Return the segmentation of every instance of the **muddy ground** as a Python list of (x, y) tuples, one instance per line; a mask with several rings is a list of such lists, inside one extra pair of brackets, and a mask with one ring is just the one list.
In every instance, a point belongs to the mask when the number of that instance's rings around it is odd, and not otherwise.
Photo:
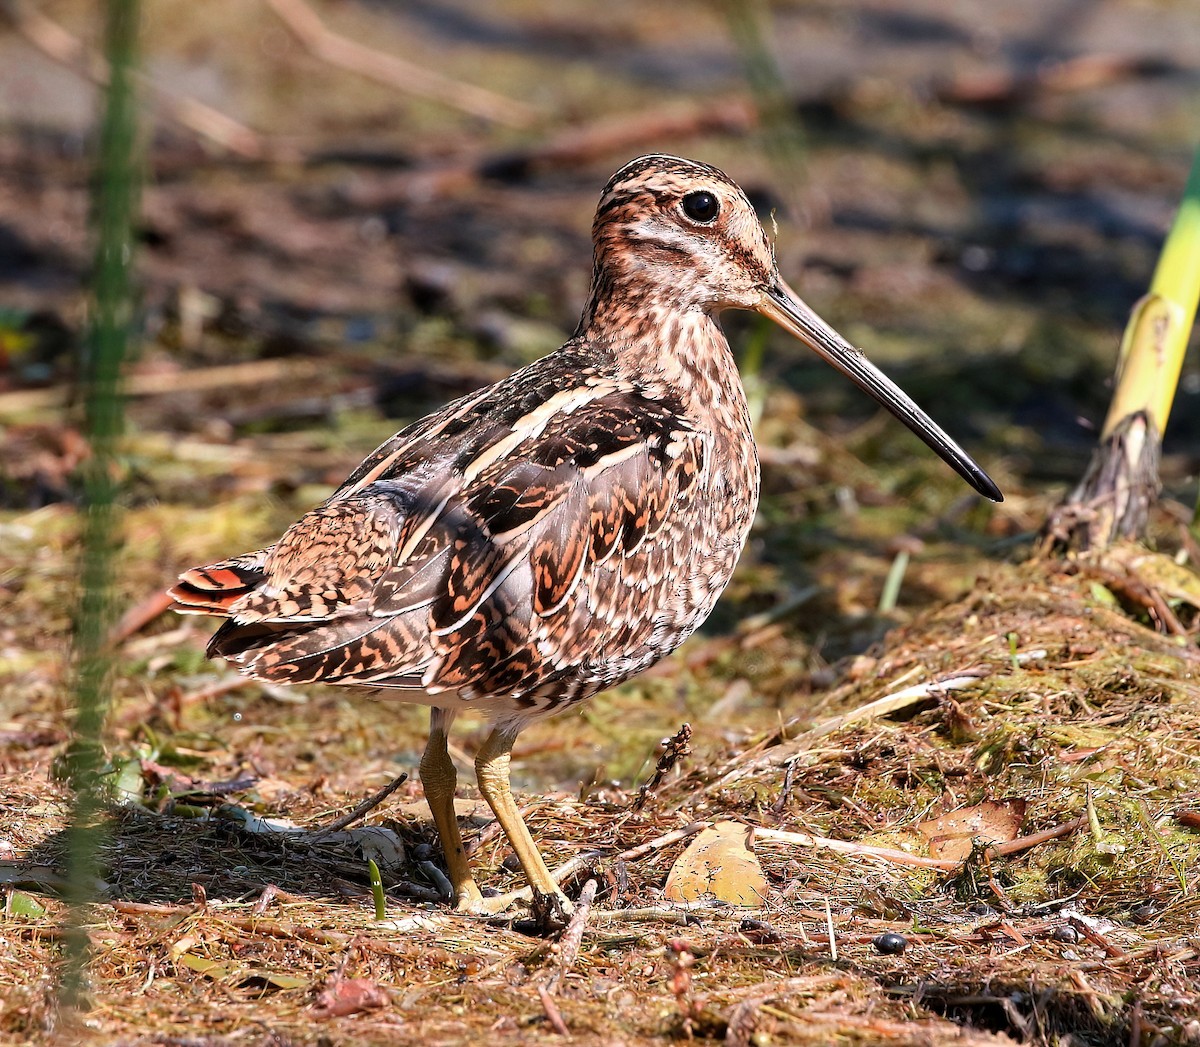
[[(130, 368), (118, 609), (144, 609), (118, 646), (107, 745), (118, 783), (90, 936), (97, 952), (85, 1010), (64, 1016), (52, 1004), (61, 951), (61, 867), (68, 794), (53, 772), (68, 740), (81, 435), (70, 384), (85, 319), (92, 87), (10, 27), (0, 33), (0, 864), (7, 900), (0, 952), (0, 1040), (15, 1043), (523, 1043), (553, 1039), (632, 1044), (669, 1037), (732, 1042), (1152, 1044), (1200, 1039), (1196, 535), (1188, 529), (1200, 460), (1200, 370), (1189, 362), (1164, 450), (1164, 496), (1142, 551), (1068, 560), (1034, 557), (1034, 534), (1088, 460), (1124, 316), (1147, 284), (1197, 137), (1200, 10), (1182, 0), (1021, 3), (782, 3), (750, 10), (685, 3), (322, 4), (316, 10), (338, 32), (519, 102), (502, 124), (341, 71), (308, 55), (265, 3), (161, 3), (146, 8), (145, 69), (155, 88), (204, 101), (251, 132), (219, 141), (181, 122), (162, 99), (148, 108), (140, 258), (140, 335)], [(780, 270), (814, 307), (934, 413), (995, 476), (1007, 501), (983, 506), (922, 446), (786, 337), (738, 317), (727, 324), (760, 416), (765, 498), (736, 578), (705, 630), (659, 668), (521, 736), (513, 783), (551, 865), (588, 854), (571, 894), (593, 877), (601, 890), (576, 956), (522, 926), (452, 917), (440, 896), (434, 835), (412, 780), (366, 817), (396, 834), (383, 866), (389, 923), (375, 922), (361, 840), (256, 832), (258, 815), (316, 830), (418, 763), (425, 713), (324, 688), (293, 692), (241, 684), (202, 655), (209, 624), (155, 613), (154, 596), (184, 566), (266, 544), (401, 424), (557, 346), (571, 331), (587, 290), (591, 208), (612, 170), (641, 151), (674, 151), (723, 166), (777, 222)], [(768, 890), (762, 908), (663, 912), (663, 884), (701, 821), (752, 824)], [(469, 768), (484, 725), (463, 719), (454, 734), (468, 832), (489, 885), (516, 885), (502, 838), (471, 801)], [(692, 751), (634, 811), (665, 737), (690, 722)], [(38, 9), (90, 45), (98, 38), (90, 5), (62, 0)], [(920, 825), (971, 815), (965, 856), (951, 858)], [(771, 830), (902, 852), (935, 865), (802, 845)], [(900, 552), (910, 557), (895, 601), (880, 600)], [(906, 937), (899, 955), (873, 944), (885, 932)]]

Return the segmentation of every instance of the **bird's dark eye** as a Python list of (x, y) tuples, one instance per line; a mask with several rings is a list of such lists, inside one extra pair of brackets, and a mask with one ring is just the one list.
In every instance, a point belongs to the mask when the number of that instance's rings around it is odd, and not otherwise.
[(714, 194), (706, 191), (697, 191), (683, 197), (681, 204), (684, 214), (689, 218), (697, 222), (706, 223), (712, 222), (717, 216), (719, 212), (719, 203)]

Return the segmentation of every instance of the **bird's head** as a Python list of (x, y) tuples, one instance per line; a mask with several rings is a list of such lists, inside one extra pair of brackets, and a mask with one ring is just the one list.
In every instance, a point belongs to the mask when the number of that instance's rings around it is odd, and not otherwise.
[(593, 225), (594, 261), (593, 301), (600, 294), (608, 299), (611, 323), (627, 311), (632, 326), (643, 311), (718, 313), (730, 307), (752, 310), (769, 317), (861, 387), (927, 443), (978, 492), (998, 502), (1003, 498), (993, 481), (919, 406), (803, 302), (779, 275), (773, 248), (746, 194), (726, 174), (708, 164), (655, 153), (635, 159), (617, 171), (603, 190)]

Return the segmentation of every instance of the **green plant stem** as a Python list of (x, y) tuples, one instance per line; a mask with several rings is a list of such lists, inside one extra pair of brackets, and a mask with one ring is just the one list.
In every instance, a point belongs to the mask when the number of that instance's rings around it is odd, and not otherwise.
[(104, 760), (100, 737), (108, 707), (110, 659), (104, 642), (112, 622), (112, 557), (117, 537), (117, 485), (115, 455), (124, 417), (119, 381), (132, 321), (133, 223), (137, 200), (136, 123), (133, 73), (138, 27), (138, 0), (109, 0), (106, 6), (106, 54), (110, 71), (100, 135), (97, 172), (94, 190), (95, 253), (92, 315), (81, 379), (86, 407), (85, 427), (92, 453), (85, 467), (79, 599), (75, 616), (73, 658), (75, 707), (74, 736), (66, 767), (75, 794), (68, 836), (68, 900), (71, 907), (61, 997), (67, 1003), (76, 1003), (85, 989), (89, 944), (86, 932), (87, 906), (94, 896), (100, 840), (96, 824), (103, 801), (97, 774)]
[(904, 550), (900, 550), (896, 555), (889, 569), (880, 597), (878, 605), (878, 612), (885, 615), (893, 612), (896, 608), (900, 591), (910, 558), (910, 554)]
[(387, 918), (386, 901), (381, 875), (376, 862), (372, 859), (367, 859), (369, 880), (373, 898), (375, 917), (376, 921), (383, 921)]

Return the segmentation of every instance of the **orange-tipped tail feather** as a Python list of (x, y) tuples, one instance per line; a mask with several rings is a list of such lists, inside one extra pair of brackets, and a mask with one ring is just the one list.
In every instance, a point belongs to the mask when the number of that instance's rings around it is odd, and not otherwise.
[(183, 573), (176, 584), (167, 591), (175, 601), (175, 610), (181, 613), (204, 614), (228, 616), (236, 612), (236, 605), (263, 581), (264, 576), (260, 565), (246, 557), (202, 567), (193, 568)]

